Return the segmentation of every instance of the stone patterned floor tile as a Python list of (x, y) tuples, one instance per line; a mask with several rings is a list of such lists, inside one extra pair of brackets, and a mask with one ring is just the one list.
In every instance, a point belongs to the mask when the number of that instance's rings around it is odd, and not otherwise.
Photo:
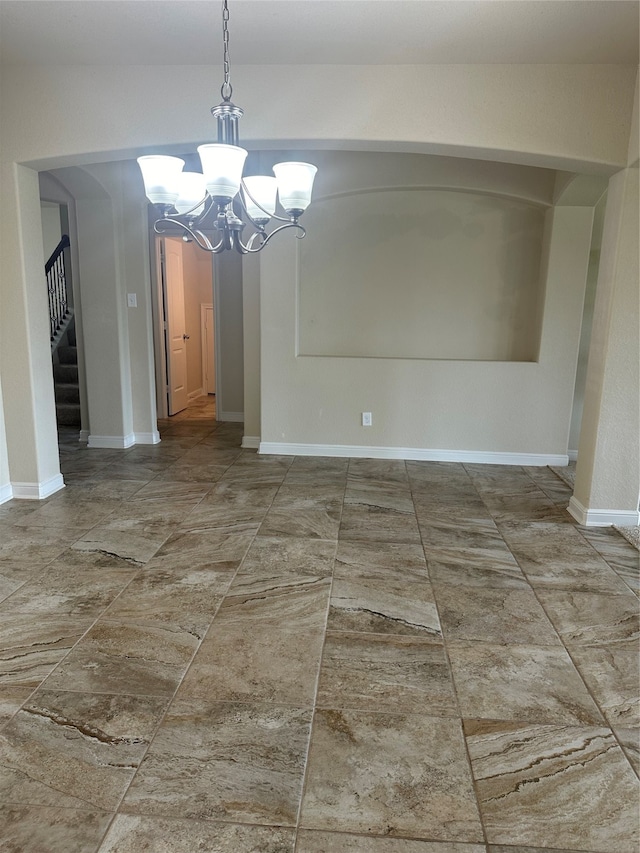
[(434, 595), (430, 583), (426, 580), (420, 585), (413, 583), (408, 585), (393, 576), (390, 580), (382, 580), (366, 578), (356, 578), (352, 580), (334, 579), (331, 593), (328, 626), (331, 630), (389, 634), (411, 635), (440, 640), (442, 636)]
[(179, 683), (199, 643), (198, 635), (168, 625), (139, 625), (132, 623), (102, 620), (96, 623), (49, 678), (46, 685), (50, 689), (160, 696), (171, 696)]
[(408, 485), (400, 484), (393, 486), (389, 484), (382, 487), (363, 481), (354, 486), (348, 486), (344, 495), (344, 502), (345, 506), (378, 508), (382, 510), (390, 510), (413, 515), (415, 511), (413, 502)]
[(633, 546), (612, 527), (583, 528), (579, 527), (580, 534), (610, 566), (636, 595), (640, 594), (640, 554)]
[(130, 815), (117, 815), (98, 853), (141, 853), (145, 851), (156, 853), (194, 853), (199, 850), (208, 853), (294, 853), (295, 833), (291, 829), (276, 827), (244, 826), (228, 823), (210, 822)]
[(111, 554), (126, 560), (135, 566), (141, 566), (148, 562), (169, 536), (174, 532), (176, 525), (156, 519), (151, 520), (117, 517), (110, 521), (97, 525), (71, 545), (74, 550)]
[(311, 719), (311, 710), (260, 704), (228, 703), (194, 699), (173, 702), (124, 800), (122, 811), (126, 813), (220, 820), (231, 822), (287, 826), (295, 826), (300, 801)]
[(640, 652), (640, 612), (637, 599), (634, 595), (606, 595), (586, 592), (556, 591), (539, 590), (538, 596), (549, 617), (565, 643), (571, 646), (616, 646)]
[(33, 691), (32, 687), (15, 686), (4, 684), (0, 684), (0, 727), (11, 719), (21, 706), (29, 697)]
[(41, 574), (41, 569), (20, 565), (11, 565), (5, 563), (0, 565), (0, 602), (7, 598), (18, 590), (33, 577)]
[(101, 695), (43, 690), (36, 692), (2, 731), (0, 738), (0, 802), (65, 807), (90, 806), (112, 812), (116, 809), (144, 754), (167, 706), (164, 700), (148, 697)]
[(493, 494), (483, 493), (482, 499), (499, 526), (522, 523), (547, 523), (557, 525), (566, 525), (571, 527), (575, 522), (566, 509), (556, 504), (551, 500), (540, 490), (536, 486), (530, 494)]
[(417, 512), (418, 520), (422, 536), (422, 540), (426, 553), (431, 550), (460, 548), (465, 550), (469, 549), (494, 550), (509, 552), (494, 521), (481, 516), (477, 518), (470, 516), (461, 521), (459, 516), (448, 513), (443, 513), (441, 509), (427, 512), (421, 512), (418, 506)]
[(273, 536), (280, 537), (289, 536), (299, 538), (313, 538), (327, 540), (337, 540), (340, 523), (340, 511), (338, 503), (334, 507), (329, 509), (301, 508), (293, 510), (289, 509), (271, 509), (266, 515), (258, 531), (260, 536)]
[(620, 728), (614, 725), (614, 732), (624, 752), (635, 771), (638, 776), (640, 776), (640, 728)]
[(364, 541), (377, 541), (420, 544), (420, 536), (415, 513), (410, 513), (372, 507), (345, 505), (342, 514), (339, 533), (339, 540)]
[(640, 727), (640, 660), (637, 650), (614, 645), (594, 647), (570, 646), (569, 651), (582, 677), (611, 725), (626, 727)]
[(42, 682), (70, 651), (90, 627), (92, 620), (79, 617), (55, 616), (39, 616), (36, 620), (31, 614), (15, 614), (7, 613), (0, 621), (0, 684), (35, 688)]
[(261, 579), (265, 581), (280, 581), (286, 577), (299, 578), (303, 576), (318, 577), (328, 577), (332, 575), (336, 550), (336, 541), (288, 537), (265, 537), (257, 536), (253, 541), (249, 550), (236, 577), (236, 585)]
[(487, 853), (575, 853), (575, 851), (571, 851), (565, 848), (561, 850), (557, 848), (524, 846), (500, 845), (494, 845), (490, 844), (487, 847)]
[(466, 721), (465, 730), (488, 843), (496, 845), (514, 845), (608, 853), (635, 853), (637, 846), (638, 815), (637, 810), (638, 780), (608, 728), (548, 726), (538, 724), (494, 723), (487, 721)]
[(304, 486), (323, 485), (345, 488), (347, 480), (348, 459), (344, 458), (314, 457), (294, 457), (293, 462), (288, 470), (283, 485), (300, 485)]
[[(640, 747), (637, 635), (638, 552), (613, 529), (579, 527), (566, 511), (567, 487), (545, 467), (496, 466), (393, 460), (266, 456), (240, 448), (243, 425), (213, 421), (215, 402), (205, 397), (160, 424), (162, 443), (119, 451), (80, 446), (76, 429), (59, 431), (66, 488), (40, 502), (9, 500), (0, 509), (0, 849), (14, 853), (196, 853), (500, 853), (637, 853), (637, 793)], [(303, 828), (295, 831), (304, 793)], [(480, 825), (478, 794), (490, 846)], [(460, 707), (468, 717), (464, 743)]]
[(36, 566), (42, 566), (59, 556), (76, 540), (83, 535), (85, 529), (72, 526), (50, 528), (42, 527), (26, 528), (16, 524), (0, 523), (0, 573), (6, 564), (12, 570), (19, 565)]
[(48, 566), (47, 571), (28, 581), (17, 591), (0, 605), (0, 621), (7, 612), (56, 616), (78, 616), (97, 618), (115, 597), (120, 594), (133, 577), (136, 571), (135, 567), (130, 566), (126, 569), (88, 569), (84, 567), (66, 565), (59, 559)]
[(501, 524), (501, 532), (533, 588), (599, 592), (609, 594), (628, 594), (628, 587), (584, 539), (575, 527), (566, 524), (544, 523)]
[(108, 518), (115, 511), (121, 508), (122, 500), (117, 498), (102, 498), (84, 494), (69, 496), (69, 492), (62, 491), (33, 512), (16, 521), (16, 525), (28, 528), (39, 527), (60, 527), (82, 529), (88, 529)]
[(482, 842), (482, 834), (459, 722), (455, 720), (417, 715), (393, 715), (329, 709), (316, 711), (308, 765), (307, 780), (301, 815), (301, 827), (306, 828), (445, 841)]
[(96, 853), (99, 845), (112, 818), (112, 814), (92, 809), (50, 808), (25, 805), (0, 805), (0, 848), (6, 853), (78, 853)]
[(298, 834), (296, 853), (485, 853), (485, 845), (450, 842), (436, 842), (412, 840), (408, 839), (379, 838), (369, 835), (356, 835), (341, 833), (301, 830)]
[(507, 587), (484, 589), (480, 587), (452, 586), (437, 583), (435, 590), (443, 634), (446, 640), (463, 641), (477, 640), (488, 643), (510, 645), (525, 645), (529, 644), (559, 646), (560, 640), (554, 628), (531, 590)]
[(484, 643), (458, 643), (448, 642), (447, 646), (462, 716), (468, 718), (519, 720), (546, 723), (600, 725), (603, 719), (566, 651), (562, 647), (542, 646), (503, 646)]
[(388, 483), (408, 483), (407, 465), (403, 460), (392, 460), (357, 458), (350, 458), (348, 468), (348, 485), (353, 486), (362, 481), (371, 481), (383, 484)]
[(104, 613), (104, 619), (129, 622), (139, 625), (164, 625), (171, 626), (178, 631), (184, 631), (202, 639), (218, 608), (233, 576), (231, 572), (217, 572), (214, 567), (209, 572), (206, 568), (193, 570), (142, 569)]
[(397, 713), (419, 713), (433, 715), (457, 715), (457, 707), (449, 668), (443, 647), (439, 644), (410, 637), (328, 632), (326, 638), (317, 697), (317, 706), (338, 709), (353, 709)]
[(304, 577), (299, 580), (292, 579), (281, 586), (272, 585), (266, 591), (260, 583), (255, 593), (227, 596), (179, 689), (180, 697), (207, 697), (228, 701), (265, 701), (307, 707), (312, 707), (321, 655), (330, 585), (329, 579)]
[(188, 524), (194, 519), (199, 520), (199, 514), (205, 522), (211, 509), (221, 506), (238, 509), (250, 508), (254, 509), (261, 508), (266, 511), (270, 508), (280, 486), (248, 478), (237, 481), (232, 478), (225, 477), (215, 484), (207, 496), (191, 513)]
[(511, 554), (479, 549), (472, 551), (463, 551), (459, 549), (440, 549), (429, 553), (427, 564), (430, 577), (434, 585), (465, 586), (476, 588), (514, 588), (528, 591), (531, 587), (522, 571)]
[(428, 576), (426, 561), (422, 547), (420, 543), (411, 544), (391, 542), (375, 542), (342, 540), (338, 542), (334, 573), (334, 577), (349, 581), (358, 578), (368, 578), (382, 580), (388, 580), (393, 577), (406, 583), (423, 583)]
[(170, 535), (145, 566), (147, 571), (198, 571), (203, 570), (207, 572), (216, 571), (223, 577), (228, 574), (231, 578), (240, 564), (253, 540), (255, 534), (248, 532), (239, 533), (222, 531), (197, 525), (180, 528)]
[(443, 480), (447, 482), (458, 481), (463, 481), (471, 484), (470, 477), (462, 463), (452, 462), (436, 462), (414, 461), (406, 461), (406, 469), (409, 477), (412, 482), (425, 483)]

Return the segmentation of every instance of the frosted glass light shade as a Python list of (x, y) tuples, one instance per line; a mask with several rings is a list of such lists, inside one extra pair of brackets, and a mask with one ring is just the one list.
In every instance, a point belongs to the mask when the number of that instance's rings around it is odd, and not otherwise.
[(276, 196), (278, 187), (276, 178), (267, 176), (251, 176), (244, 179), (244, 184), (251, 195), (257, 204), (253, 202), (245, 192), (244, 196), (246, 209), (249, 216), (255, 220), (265, 220), (275, 213), (276, 201)]
[(313, 183), (317, 169), (314, 165), (302, 162), (281, 162), (272, 167), (277, 180), (279, 200), (285, 211), (298, 210), (304, 211), (310, 203)]
[(207, 191), (214, 198), (222, 198), (230, 200), (238, 193), (242, 177), (242, 172), (247, 154), (246, 150), (237, 146), (218, 143), (212, 143), (197, 147), (201, 160)]
[[(190, 216), (199, 216), (202, 212), (204, 208), (204, 200), (207, 192), (206, 188), (204, 175), (200, 173), (190, 172), (182, 172), (180, 176), (179, 189), (179, 195), (174, 205), (180, 215), (190, 212)], [(198, 205), (202, 200), (203, 204)]]
[(136, 159), (141, 170), (147, 198), (154, 204), (162, 204), (173, 205), (178, 197), (180, 175), (184, 165), (184, 160), (176, 157), (161, 155), (148, 155)]

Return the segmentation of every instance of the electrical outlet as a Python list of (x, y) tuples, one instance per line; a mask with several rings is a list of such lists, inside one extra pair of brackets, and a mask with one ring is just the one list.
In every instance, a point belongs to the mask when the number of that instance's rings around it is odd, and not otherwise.
[(362, 426), (371, 426), (372, 424), (372, 413), (370, 412), (362, 412)]
[(127, 294), (127, 303), (129, 308), (133, 308), (137, 307), (137, 294), (135, 293), (131, 293)]

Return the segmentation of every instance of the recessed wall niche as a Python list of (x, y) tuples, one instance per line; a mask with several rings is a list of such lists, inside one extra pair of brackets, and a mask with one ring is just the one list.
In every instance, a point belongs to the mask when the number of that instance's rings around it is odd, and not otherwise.
[[(429, 158), (431, 179), (436, 186), (385, 186), (379, 167), (383, 155), (377, 155), (374, 186), (349, 187), (345, 192), (316, 197), (304, 217), (309, 236), (299, 243), (298, 354), (302, 356), (514, 361), (537, 361), (544, 289), (540, 273), (545, 205), (485, 190), (437, 187), (437, 156)], [(389, 154), (389, 164), (398, 158), (417, 163), (424, 157)], [(468, 181), (469, 161), (464, 161)], [(359, 168), (360, 182), (365, 171)]]

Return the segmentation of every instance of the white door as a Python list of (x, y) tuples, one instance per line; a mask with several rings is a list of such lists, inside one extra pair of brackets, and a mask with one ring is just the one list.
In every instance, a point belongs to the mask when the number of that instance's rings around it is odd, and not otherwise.
[(188, 406), (187, 386), (187, 371), (186, 334), (182, 248), (182, 240), (165, 238), (164, 243), (164, 275), (163, 279), (165, 307), (167, 367), (168, 401), (168, 415), (174, 415)]
[(216, 390), (215, 376), (214, 317), (213, 304), (201, 304), (201, 329), (202, 351), (203, 379), (203, 389), (206, 394), (215, 394)]

